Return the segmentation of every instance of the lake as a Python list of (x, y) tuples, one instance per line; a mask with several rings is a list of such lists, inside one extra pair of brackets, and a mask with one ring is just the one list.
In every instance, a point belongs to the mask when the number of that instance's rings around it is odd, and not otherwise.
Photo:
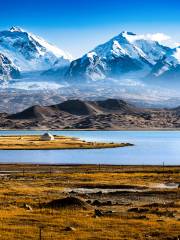
[[(90, 150), (0, 150), (0, 163), (27, 163), (50, 164), (103, 164), (126, 165), (164, 165), (180, 165), (180, 131), (49, 131), (50, 133), (58, 135), (64, 135), (78, 137), (85, 140), (92, 141), (115, 142), (127, 142), (135, 144), (135, 146), (121, 148)], [(0, 131), (0, 135), (11, 135), (42, 134), (47, 131)]]

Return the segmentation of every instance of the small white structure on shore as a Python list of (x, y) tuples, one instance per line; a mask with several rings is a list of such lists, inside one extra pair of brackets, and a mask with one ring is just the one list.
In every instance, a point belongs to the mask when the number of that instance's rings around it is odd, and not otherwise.
[(41, 140), (46, 141), (53, 141), (54, 140), (54, 136), (52, 134), (48, 133), (45, 133), (41, 136)]

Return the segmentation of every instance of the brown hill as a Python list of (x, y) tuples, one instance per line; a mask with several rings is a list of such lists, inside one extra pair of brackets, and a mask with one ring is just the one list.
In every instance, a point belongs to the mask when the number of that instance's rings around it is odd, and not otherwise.
[(144, 129), (165, 128), (174, 129), (180, 127), (180, 122), (179, 118), (180, 114), (180, 108), (168, 109), (157, 109), (139, 108), (125, 101), (116, 99), (106, 99), (108, 100), (94, 101), (69, 100), (56, 105), (48, 106), (33, 106), (21, 112), (12, 115), (0, 114), (0, 128), (5, 129), (76, 129), (115, 129), (135, 129), (133, 128)]
[(91, 102), (92, 105), (103, 112), (118, 113), (125, 113), (127, 114), (140, 113), (144, 112), (144, 109), (142, 109), (138, 108), (133, 105), (126, 102), (122, 100), (114, 99), (106, 99), (108, 100), (101, 101)]
[(24, 110), (24, 111), (14, 114), (8, 116), (9, 119), (42, 119), (46, 117), (52, 116), (53, 115), (53, 111), (48, 107), (37, 106), (39, 105), (35, 106), (33, 106), (29, 108)]
[(89, 115), (94, 113), (94, 109), (87, 103), (89, 102), (78, 100), (69, 100), (65, 101), (57, 105), (53, 106), (53, 107), (57, 109), (71, 114), (78, 115)]
[(27, 109), (21, 112), (9, 116), (10, 119), (42, 119), (46, 117), (58, 116), (59, 114), (68, 113), (68, 114), (81, 116), (90, 115), (101, 114), (109, 112), (112, 113), (127, 113), (125, 114), (141, 113), (144, 111), (140, 109), (139, 109), (132, 105), (127, 103), (127, 102), (121, 100), (111, 99), (107, 99), (109, 100), (99, 101), (91, 101), (71, 100), (65, 101), (61, 103), (56, 105), (43, 107), (41, 106), (34, 106)]

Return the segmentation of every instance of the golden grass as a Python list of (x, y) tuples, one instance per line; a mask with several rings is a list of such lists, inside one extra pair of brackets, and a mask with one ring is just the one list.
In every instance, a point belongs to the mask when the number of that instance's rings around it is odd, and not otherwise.
[(53, 149), (91, 149), (110, 148), (123, 147), (128, 146), (132, 146), (132, 144), (126, 143), (108, 143), (90, 142), (84, 141), (77, 138), (61, 136), (55, 136), (55, 139), (51, 141), (45, 141), (41, 140), (41, 136), (33, 135), (28, 135), (24, 136), (0, 136), (0, 150), (39, 150), (46, 149), (44, 150)]
[[(0, 165), (0, 171), (11, 171), (18, 170), (19, 172), (13, 172), (8, 176), (0, 175), (0, 239), (5, 240), (39, 240), (40, 227), (42, 230), (42, 240), (60, 239), (71, 240), (80, 239), (84, 240), (89, 239), (132, 240), (136, 239), (140, 240), (149, 239), (155, 240), (160, 239), (166, 240), (170, 237), (177, 237), (180, 233), (179, 208), (175, 207), (176, 217), (172, 218), (164, 216), (160, 217), (156, 214), (146, 213), (146, 219), (138, 219), (139, 214), (127, 212), (129, 208), (142, 206), (150, 202), (157, 201), (156, 195), (148, 198), (144, 198), (140, 197), (137, 202), (132, 200), (128, 206), (122, 205), (103, 207), (99, 207), (103, 210), (114, 210), (119, 214), (94, 218), (94, 212), (93, 208), (88, 210), (59, 209), (59, 210), (40, 208), (41, 203), (67, 196), (66, 188), (75, 188), (81, 186), (89, 185), (94, 186), (102, 184), (109, 186), (125, 184), (144, 186), (150, 186), (151, 184), (163, 182), (171, 180), (173, 182), (178, 181), (180, 176), (180, 167), (142, 167), (98, 166), (63, 166), (19, 165)], [(173, 190), (157, 190), (165, 193), (163, 201), (173, 201), (180, 204), (179, 197), (180, 189)], [(75, 227), (75, 231), (64, 231), (67, 226)], [(24, 206), (25, 203), (32, 207), (32, 211), (27, 210)], [(159, 208), (159, 211), (168, 211), (172, 210), (171, 208), (163, 209)], [(86, 200), (89, 196), (81, 196)], [(120, 194), (117, 199), (123, 198)]]

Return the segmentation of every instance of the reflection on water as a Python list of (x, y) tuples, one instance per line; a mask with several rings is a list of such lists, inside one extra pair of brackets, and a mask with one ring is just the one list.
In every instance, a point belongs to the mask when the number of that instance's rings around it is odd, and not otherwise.
[[(21, 162), (31, 163), (63, 164), (107, 164), (130, 165), (164, 165), (180, 165), (180, 131), (49, 131), (53, 134), (79, 137), (85, 140), (92, 141), (122, 142), (129, 142), (135, 144), (135, 146), (131, 147), (109, 149), (89, 150), (12, 150), (0, 150), (0, 162), (23, 163)], [(0, 135), (27, 134), (41, 134), (45, 131), (0, 131)]]

